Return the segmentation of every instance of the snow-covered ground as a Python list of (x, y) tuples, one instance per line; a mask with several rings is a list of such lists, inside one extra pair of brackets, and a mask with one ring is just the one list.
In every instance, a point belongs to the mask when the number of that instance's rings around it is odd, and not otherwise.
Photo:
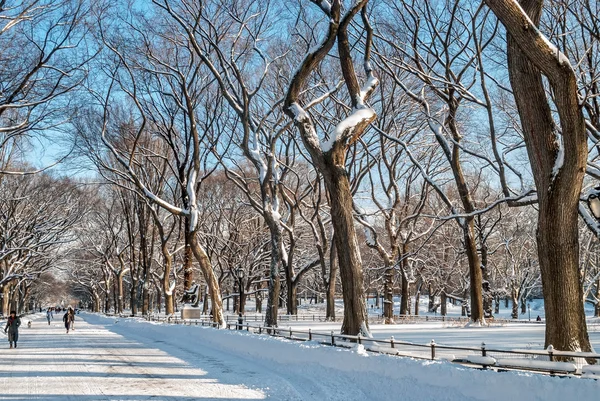
[(42, 315), (34, 316), (32, 328), (22, 327), (19, 349), (9, 351), (7, 342), (0, 352), (0, 381), (2, 388), (0, 399), (87, 400), (189, 400), (212, 399), (238, 400), (245, 399), (302, 400), (493, 400), (596, 400), (600, 387), (600, 383), (593, 380), (574, 378), (555, 378), (541, 375), (510, 372), (500, 373), (468, 369), (445, 362), (423, 361), (366, 353), (359, 348), (349, 349), (334, 348), (313, 343), (301, 343), (240, 332), (190, 326), (155, 324), (137, 320), (112, 318), (82, 313), (76, 323), (76, 331), (67, 335), (58, 321), (48, 327)]

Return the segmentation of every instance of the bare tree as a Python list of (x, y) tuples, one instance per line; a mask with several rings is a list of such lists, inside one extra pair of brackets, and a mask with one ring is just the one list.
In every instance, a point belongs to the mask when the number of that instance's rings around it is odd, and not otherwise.
[[(544, 2), (537, 0), (508, 1), (504, 0), (484, 0), (505, 27), (508, 34), (507, 54), (511, 84), (518, 109), (533, 174), (537, 188), (539, 208), (537, 235), (537, 245), (544, 292), (545, 310), (547, 319), (545, 344), (564, 350), (591, 350), (585, 320), (582, 289), (579, 276), (578, 208), (587, 157), (587, 140), (585, 122), (579, 98), (576, 75), (567, 57), (548, 41), (538, 29)], [(560, 130), (554, 121), (552, 108), (543, 83), (543, 77), (548, 79), (560, 122)]]
[[(328, 192), (340, 270), (344, 303), (344, 318), (341, 331), (345, 334), (369, 333), (364, 294), (362, 264), (354, 223), (352, 195), (346, 167), (346, 154), (348, 147), (358, 139), (376, 117), (375, 111), (365, 103), (379, 82), (373, 73), (370, 61), (372, 34), (367, 11), (368, 0), (354, 2), (342, 15), (342, 6), (340, 0), (335, 0), (331, 3), (324, 1), (313, 1), (321, 10), (328, 20), (326, 32), (320, 43), (306, 54), (290, 83), (284, 103), (284, 110), (293, 121), (311, 158), (313, 164), (323, 177)], [(340, 65), (351, 103), (351, 113), (328, 134), (326, 141), (320, 141), (317, 135), (317, 127), (305, 106), (301, 106), (301, 94), (310, 76), (329, 53), (336, 43)], [(363, 66), (366, 74), (366, 84), (361, 87), (355, 71), (351, 51), (348, 27), (360, 11), (362, 17), (363, 27), (365, 33)]]

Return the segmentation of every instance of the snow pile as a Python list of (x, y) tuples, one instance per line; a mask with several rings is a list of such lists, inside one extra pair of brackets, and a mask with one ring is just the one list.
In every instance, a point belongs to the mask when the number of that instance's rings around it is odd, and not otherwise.
[[(93, 324), (101, 324), (111, 331), (138, 342), (148, 344), (205, 370), (214, 378), (224, 383), (234, 378), (238, 384), (263, 391), (267, 397), (279, 400), (395, 400), (403, 399), (415, 401), (436, 400), (529, 400), (560, 401), (572, 399), (596, 399), (599, 388), (597, 381), (575, 378), (557, 378), (541, 375), (512, 372), (499, 373), (469, 369), (439, 361), (422, 361), (370, 353), (368, 358), (362, 357), (365, 348), (335, 348), (312, 342), (297, 342), (238, 331), (217, 330), (198, 326), (183, 326), (156, 324), (130, 319), (122, 319), (117, 326), (112, 319), (86, 314), (83, 319)], [(208, 361), (218, 361), (221, 368), (211, 370)], [(224, 368), (235, 374), (224, 375)]]

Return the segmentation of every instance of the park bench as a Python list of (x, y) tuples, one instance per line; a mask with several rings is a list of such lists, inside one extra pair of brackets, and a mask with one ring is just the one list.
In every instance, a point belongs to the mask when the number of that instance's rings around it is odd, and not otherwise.
[(492, 357), (477, 355), (468, 355), (466, 361), (472, 364), (479, 365), (481, 365), (485, 370), (489, 367), (494, 366), (496, 363), (496, 359)]
[(564, 362), (544, 361), (532, 359), (518, 358), (507, 358), (505, 359), (497, 359), (495, 366), (500, 368), (515, 369), (533, 370), (535, 371), (548, 372), (553, 375), (557, 373), (568, 374), (575, 374), (578, 368), (572, 362)]

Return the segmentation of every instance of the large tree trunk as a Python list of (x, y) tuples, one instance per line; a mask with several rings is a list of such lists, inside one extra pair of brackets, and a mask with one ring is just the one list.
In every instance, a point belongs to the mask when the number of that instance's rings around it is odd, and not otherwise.
[(278, 312), (280, 289), (280, 273), (281, 257), (279, 249), (282, 239), (282, 235), (279, 226), (267, 219), (267, 224), (272, 223), (270, 224), (271, 244), (271, 256), (269, 273), (268, 294), (265, 318), (265, 325), (269, 327), (277, 327), (278, 323)]
[(482, 275), (479, 257), (478, 256), (474, 230), (474, 222), (473, 218), (466, 218), (463, 232), (467, 257), (469, 262), (470, 284), (470, 304), (471, 322), (484, 323), (484, 314), (482, 292)]
[(194, 241), (192, 237), (194, 233), (190, 232), (189, 227), (189, 217), (184, 217), (186, 232), (185, 239), (184, 262), (183, 266), (184, 276), (184, 290), (187, 290), (191, 288), (194, 277), (193, 270), (193, 265), (194, 253), (192, 248)]
[(297, 310), (298, 305), (297, 298), (297, 282), (291, 280), (286, 274), (287, 297), (287, 315), (297, 315), (298, 311)]
[(331, 212), (331, 219), (335, 233), (335, 238), (341, 278), (344, 306), (344, 318), (341, 331), (342, 334), (355, 335), (359, 334), (364, 326), (368, 331), (368, 321), (364, 293), (362, 263), (354, 225), (353, 206), (353, 201), (344, 161), (346, 149), (342, 147), (335, 147), (330, 152), (324, 154), (325, 171), (322, 171), (330, 198)]
[[(523, 130), (524, 137), (538, 194), (538, 210), (537, 245), (544, 297), (546, 320), (546, 331), (545, 346), (552, 345), (558, 350), (591, 351), (586, 325), (583, 301), (583, 292), (579, 278), (578, 207), (587, 156), (587, 140), (583, 115), (579, 103), (577, 82), (575, 74), (569, 62), (535, 29), (530, 28), (530, 24), (539, 25), (544, 1), (536, 0), (520, 0), (521, 7), (512, 1), (485, 0), (509, 32), (507, 48), (509, 75)], [(546, 96), (542, 73), (548, 78), (560, 121), (563, 147), (562, 153), (552, 111)], [(530, 17), (531, 22), (523, 15), (523, 11)], [(563, 158), (561, 167), (559, 157)]]
[(194, 255), (200, 266), (200, 267), (208, 286), (210, 294), (212, 309), (213, 321), (222, 327), (225, 323), (223, 312), (223, 308), (219, 285), (209, 258), (202, 246), (198, 243), (195, 231), (190, 238), (191, 242), (190, 245)]

